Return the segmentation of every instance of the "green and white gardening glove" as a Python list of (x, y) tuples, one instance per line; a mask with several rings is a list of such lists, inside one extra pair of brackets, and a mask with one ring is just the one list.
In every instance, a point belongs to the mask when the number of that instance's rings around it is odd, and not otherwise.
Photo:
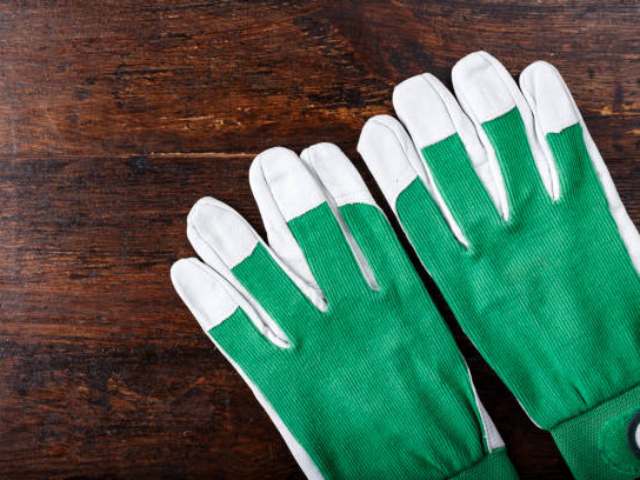
[(301, 159), (293, 152), (279, 147), (258, 155), (251, 168), (250, 181), (270, 240), (268, 246), (241, 216), (225, 204), (207, 197), (196, 203), (188, 218), (188, 238), (201, 259), (183, 259), (172, 267), (172, 279), (177, 291), (212, 341), (246, 381), (286, 441), (298, 463), (310, 479), (481, 479), (517, 479), (500, 437), (476, 395), (464, 361), (452, 337), (388, 223), (349, 161), (334, 144), (320, 144), (305, 151)]
[(619, 480), (640, 477), (640, 276), (640, 239), (619, 198), (604, 163), (563, 80), (554, 67), (541, 61), (533, 64), (520, 75), (520, 89), (503, 66), (486, 52), (478, 52), (464, 58), (453, 69), (453, 84), (457, 99), (434, 77), (425, 73), (401, 83), (394, 91), (394, 108), (409, 133), (391, 116), (371, 118), (362, 131), (359, 149), (424, 265), (438, 285), (466, 333), (519, 400), (534, 422), (550, 431), (576, 478)]

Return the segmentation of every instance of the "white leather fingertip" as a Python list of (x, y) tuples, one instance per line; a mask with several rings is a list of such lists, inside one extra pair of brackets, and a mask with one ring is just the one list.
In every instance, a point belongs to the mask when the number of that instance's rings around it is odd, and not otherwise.
[(558, 71), (550, 63), (539, 61), (530, 65), (521, 73), (519, 81), (521, 89), (533, 113), (541, 132), (545, 136), (550, 133), (558, 133), (580, 121), (580, 116), (574, 104), (570, 93)]
[(452, 79), (457, 98), (466, 112), (479, 124), (492, 120), (503, 115), (515, 107), (516, 103), (510, 87), (504, 79), (501, 65), (490, 56), (484, 52), (474, 52), (457, 62), (452, 71)]
[(433, 87), (427, 74), (421, 74), (408, 79), (396, 86), (393, 93), (393, 102), (396, 113), (409, 132), (418, 150), (439, 142), (456, 133), (456, 127), (452, 120), (446, 105), (442, 100), (439, 94)]
[(221, 260), (228, 269), (233, 269), (253, 252), (259, 241), (259, 237), (243, 217), (230, 207), (219, 201), (209, 197), (205, 197), (199, 200), (189, 213), (187, 234), (196, 252), (208, 263), (215, 266)]
[(507, 210), (506, 190), (495, 155), (488, 155), (479, 138), (474, 124), (466, 115), (451, 92), (433, 75), (427, 73), (412, 78), (399, 85), (394, 92), (394, 105), (400, 118), (407, 127), (419, 151), (458, 133), (473, 167), (501, 214)]
[(420, 175), (414, 165), (418, 165), (422, 171), (423, 181), (428, 181), (424, 169), (420, 164), (421, 160), (418, 155), (411, 139), (400, 123), (393, 117), (386, 115), (379, 115), (368, 120), (362, 129), (357, 148), (393, 211), (397, 213), (396, 209), (397, 197)]
[(182, 299), (199, 323), (203, 330), (207, 333), (232, 315), (240, 305), (228, 292), (228, 288), (233, 288), (229, 285), (225, 288), (226, 280), (209, 267), (194, 258), (178, 260), (171, 268), (171, 277), (174, 287)]
[(280, 147), (276, 147), (265, 151), (254, 160), (254, 164), (259, 164), (267, 185), (276, 204), (286, 222), (298, 217), (317, 207), (326, 200), (323, 193), (303, 163), (293, 151)]
[(330, 143), (318, 143), (304, 150), (300, 156), (303, 161), (316, 176), (318, 180), (334, 201), (335, 206), (339, 207), (353, 203), (361, 203), (376, 206), (375, 202), (362, 178), (352, 163), (339, 147)]

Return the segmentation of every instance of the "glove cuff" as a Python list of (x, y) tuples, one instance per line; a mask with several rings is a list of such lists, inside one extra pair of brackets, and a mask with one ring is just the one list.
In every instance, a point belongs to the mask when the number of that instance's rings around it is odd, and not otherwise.
[(576, 479), (603, 480), (635, 480), (640, 474), (640, 384), (630, 390), (599, 405), (591, 410), (565, 421), (550, 429), (553, 438)]
[(500, 448), (487, 455), (479, 462), (450, 479), (451, 480), (518, 480), (518, 476), (504, 448)]

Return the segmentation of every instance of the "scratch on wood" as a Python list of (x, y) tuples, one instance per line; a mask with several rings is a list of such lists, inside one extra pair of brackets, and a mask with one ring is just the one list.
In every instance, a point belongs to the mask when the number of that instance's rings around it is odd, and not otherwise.
[(237, 153), (215, 152), (153, 152), (148, 155), (149, 158), (162, 158), (166, 159), (177, 158), (252, 158), (258, 155), (258, 153)]

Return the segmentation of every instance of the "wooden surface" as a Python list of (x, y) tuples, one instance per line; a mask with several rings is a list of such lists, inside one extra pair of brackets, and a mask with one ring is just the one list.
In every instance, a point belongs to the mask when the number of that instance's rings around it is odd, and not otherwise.
[[(379, 194), (354, 149), (363, 121), (377, 113), (390, 113), (392, 86), (409, 76), (428, 70), (447, 82), (454, 61), (474, 50), (487, 49), (516, 74), (535, 59), (546, 59), (557, 65), (571, 88), (635, 223), (640, 223), (640, 33), (637, 1), (450, 0), (446, 2), (258, 2), (26, 0), (0, 3), (0, 478), (182, 479), (302, 479), (302, 475), (273, 426), (236, 373), (208, 341), (172, 289), (168, 274), (172, 261), (193, 254), (185, 236), (185, 217), (192, 204), (202, 195), (213, 195), (235, 207), (262, 231), (248, 185), (247, 171), (253, 156), (269, 146), (284, 145), (299, 150), (318, 141), (335, 141), (353, 158), (379, 200)], [(512, 458), (523, 479), (569, 479), (567, 469), (547, 433), (537, 430), (462, 334), (432, 284), (427, 280), (468, 360), (482, 398), (507, 443)]]

